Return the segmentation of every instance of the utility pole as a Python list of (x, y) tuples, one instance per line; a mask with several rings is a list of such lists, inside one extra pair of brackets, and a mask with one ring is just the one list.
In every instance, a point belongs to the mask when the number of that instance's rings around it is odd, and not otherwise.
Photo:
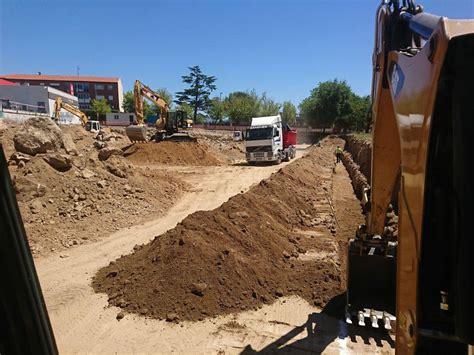
[(76, 67), (77, 75), (78, 77), (80, 74), (80, 67), (78, 66)]

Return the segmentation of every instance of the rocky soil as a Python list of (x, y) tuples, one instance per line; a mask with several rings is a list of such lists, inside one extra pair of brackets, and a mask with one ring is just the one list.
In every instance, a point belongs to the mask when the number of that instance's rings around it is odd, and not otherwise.
[(153, 171), (135, 166), (123, 156), (122, 146), (129, 144), (128, 139), (119, 133), (104, 129), (97, 136), (77, 126), (58, 126), (48, 118), (32, 118), (22, 125), (3, 122), (1, 128), (2, 146), (6, 157), (9, 162), (9, 168), (23, 220), (25, 225), (32, 253), (38, 255), (61, 250), (61, 257), (67, 257), (67, 248), (97, 240), (125, 226), (155, 217), (168, 209), (188, 186), (171, 174)]

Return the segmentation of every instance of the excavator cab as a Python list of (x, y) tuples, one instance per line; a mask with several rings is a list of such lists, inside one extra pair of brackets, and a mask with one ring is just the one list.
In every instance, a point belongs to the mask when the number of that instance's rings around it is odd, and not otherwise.
[(89, 120), (86, 125), (86, 130), (88, 131), (95, 132), (99, 132), (101, 128), (100, 125), (99, 121), (97, 121)]

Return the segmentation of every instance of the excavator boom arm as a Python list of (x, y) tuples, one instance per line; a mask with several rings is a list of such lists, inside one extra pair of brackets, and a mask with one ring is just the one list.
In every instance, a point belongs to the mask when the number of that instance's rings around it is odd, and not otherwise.
[(55, 101), (55, 109), (54, 116), (56, 121), (58, 121), (60, 117), (60, 113), (61, 109), (63, 109), (71, 113), (79, 118), (80, 118), (81, 122), (84, 127), (86, 127), (89, 120), (88, 119), (86, 115), (78, 108), (63, 101), (62, 101), (61, 97), (58, 96)]
[[(373, 126), (371, 188), (365, 197), (366, 225), (359, 228), (355, 239), (349, 240), (346, 319), (350, 324), (355, 316), (361, 326), (368, 317), (373, 327), (378, 327), (378, 320), (383, 319), (384, 326), (389, 329), (396, 313), (396, 353), (458, 353), (459, 349), (467, 354), (467, 344), (474, 344), (474, 329), (471, 324), (474, 317), (474, 277), (472, 223), (474, 191), (472, 187), (474, 176), (469, 166), (470, 137), (474, 134), (472, 103), (474, 99), (474, 20), (454, 20), (426, 13), (412, 1), (383, 0), (377, 11), (375, 45), (373, 57), (372, 106)], [(398, 215), (398, 230), (394, 233), (391, 225), (386, 226), (388, 207), (392, 200)]]
[(160, 119), (156, 122), (157, 127), (161, 127), (165, 125), (167, 116), (169, 109), (168, 103), (157, 93), (147, 86), (142, 83), (138, 80), (136, 80), (134, 86), (134, 93), (135, 107), (137, 119), (137, 124), (144, 124), (144, 117), (143, 98), (145, 98), (152, 102), (155, 106), (159, 108), (161, 112)]

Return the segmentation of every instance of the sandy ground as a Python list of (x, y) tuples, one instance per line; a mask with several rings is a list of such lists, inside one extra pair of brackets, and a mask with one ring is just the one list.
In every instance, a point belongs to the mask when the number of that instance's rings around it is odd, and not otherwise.
[[(107, 306), (107, 296), (95, 294), (90, 286), (91, 278), (97, 270), (122, 255), (128, 253), (137, 244), (144, 243), (172, 228), (186, 216), (198, 210), (209, 210), (217, 207), (233, 195), (249, 189), (252, 185), (269, 176), (282, 166), (253, 166), (231, 166), (170, 168), (182, 173), (183, 179), (195, 187), (187, 194), (161, 218), (119, 231), (97, 243), (81, 246), (70, 251), (68, 258), (62, 259), (55, 255), (35, 260), (36, 265), (60, 353), (217, 353), (221, 354), (265, 352), (298, 353), (319, 352), (332, 353), (392, 353), (392, 339), (383, 333), (370, 333), (364, 329), (349, 327), (298, 297), (284, 298), (273, 304), (254, 311), (197, 322), (185, 322), (175, 324), (129, 315), (119, 321), (115, 320), (119, 309)], [(336, 169), (338, 183), (333, 196), (335, 201), (344, 201), (352, 195), (352, 189), (346, 172), (340, 164)], [(344, 211), (336, 206), (336, 213), (339, 219), (343, 219)], [(304, 151), (300, 149), (297, 156), (302, 156)]]

